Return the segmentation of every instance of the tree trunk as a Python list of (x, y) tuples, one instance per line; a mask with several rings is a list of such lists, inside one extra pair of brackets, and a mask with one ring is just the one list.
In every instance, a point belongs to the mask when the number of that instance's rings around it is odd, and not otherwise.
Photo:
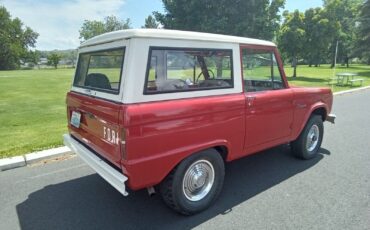
[(318, 67), (320, 64), (321, 60), (320, 57), (319, 59), (320, 55), (319, 53), (318, 57), (315, 58), (315, 67)]
[(222, 76), (222, 57), (218, 57), (220, 58), (217, 58), (216, 63), (217, 72), (216, 74), (217, 78), (221, 78)]
[(334, 68), (335, 62), (335, 53), (334, 56), (332, 60), (331, 67), (329, 68)]
[(349, 68), (349, 58), (347, 55), (345, 58), (346, 67)]
[(332, 56), (330, 68), (334, 68), (335, 62), (336, 62), (335, 57), (336, 59), (335, 55), (336, 49), (338, 47), (334, 46), (333, 53), (333, 58)]
[(296, 78), (296, 74), (297, 62), (297, 58), (295, 57), (294, 56), (292, 66), (294, 67), (293, 78)]
[(337, 44), (335, 45), (334, 46), (332, 51), (333, 57), (332, 55), (332, 60), (331, 67), (329, 68), (333, 68), (335, 67), (337, 52), (338, 41), (337, 41), (333, 44)]

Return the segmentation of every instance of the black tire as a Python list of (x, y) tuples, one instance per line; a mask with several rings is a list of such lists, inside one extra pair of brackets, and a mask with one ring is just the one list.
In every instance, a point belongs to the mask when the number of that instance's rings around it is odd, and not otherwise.
[[(312, 115), (309, 119), (301, 133), (297, 139), (291, 143), (292, 150), (295, 155), (300, 158), (305, 159), (311, 159), (317, 156), (321, 145), (324, 133), (323, 122), (322, 117), (319, 115)], [(307, 143), (309, 140), (308, 136), (312, 127), (314, 129), (316, 128), (312, 126), (316, 126), (318, 129), (319, 136), (315, 139), (314, 135), (311, 139), (313, 142), (313, 140), (317, 140), (318, 141), (316, 145), (312, 145), (311, 149), (307, 147)]]
[[(220, 193), (222, 188), (225, 174), (224, 162), (219, 153), (214, 149), (210, 149), (205, 151), (192, 155), (181, 162), (164, 180), (160, 185), (160, 193), (165, 204), (174, 210), (184, 215), (191, 215), (202, 211), (208, 208), (216, 199)], [(184, 189), (184, 179), (186, 172), (196, 164), (201, 164), (203, 163), (207, 165), (211, 164), (213, 168), (213, 172), (214, 177), (212, 185), (204, 197), (197, 201), (193, 201), (188, 198)], [(205, 181), (205, 185), (211, 177), (210, 174), (206, 173), (207, 175)], [(206, 188), (203, 185), (202, 188)]]

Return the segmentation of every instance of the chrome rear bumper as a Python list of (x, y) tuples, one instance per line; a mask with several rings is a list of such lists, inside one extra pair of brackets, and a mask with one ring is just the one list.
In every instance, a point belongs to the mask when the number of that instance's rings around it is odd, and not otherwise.
[(125, 182), (128, 178), (116, 170), (111, 166), (98, 157), (88, 149), (74, 139), (68, 134), (64, 134), (63, 137), (65, 145), (69, 147), (72, 151), (79, 155), (79, 157), (83, 160), (102, 177), (122, 194), (126, 197), (128, 194), (125, 187)]
[(326, 118), (326, 121), (330, 122), (334, 124), (335, 123), (336, 115), (334, 114), (328, 114)]

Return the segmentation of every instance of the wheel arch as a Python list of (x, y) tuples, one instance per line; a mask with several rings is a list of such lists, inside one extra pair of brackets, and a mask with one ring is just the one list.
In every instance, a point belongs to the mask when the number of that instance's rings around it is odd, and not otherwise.
[(323, 121), (325, 121), (329, 110), (327, 106), (327, 105), (322, 102), (321, 102), (314, 104), (310, 109), (305, 116), (303, 121), (298, 131), (294, 136), (293, 140), (297, 139), (302, 132), (308, 121), (312, 115), (319, 115), (321, 116)]
[(227, 146), (223, 145), (221, 145), (212, 147), (213, 148), (217, 151), (218, 151), (222, 158), (223, 158), (224, 162), (228, 161), (229, 150)]
[(125, 167), (130, 171), (129, 180), (128, 182), (130, 189), (135, 190), (158, 185), (184, 160), (189, 157), (195, 154), (211, 149), (220, 154), (224, 162), (230, 161), (229, 157), (231, 156), (231, 148), (230, 143), (226, 140), (215, 140), (213, 141), (204, 143), (196, 145), (184, 147), (176, 149), (169, 153), (165, 153), (160, 156), (154, 158), (150, 158), (142, 159), (138, 161), (130, 162), (126, 162)]
[(313, 114), (318, 115), (320, 115), (322, 117), (322, 121), (325, 121), (327, 116), (327, 111), (325, 107), (319, 107), (315, 109), (311, 112), (310, 118)]
[(198, 149), (189, 154), (187, 154), (176, 162), (177, 163), (173, 165), (173, 167), (168, 170), (167, 171), (166, 175), (163, 177), (159, 183), (165, 179), (182, 161), (191, 156), (195, 154), (202, 153), (200, 152), (206, 151), (210, 149), (216, 150), (221, 156), (225, 163), (226, 161), (227, 163), (229, 154), (229, 149), (226, 143), (227, 142), (223, 143), (216, 144), (202, 148), (198, 148)]

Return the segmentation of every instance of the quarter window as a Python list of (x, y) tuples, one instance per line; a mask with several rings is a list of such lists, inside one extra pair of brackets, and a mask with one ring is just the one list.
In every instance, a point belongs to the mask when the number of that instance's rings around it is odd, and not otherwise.
[(151, 94), (169, 92), (190, 91), (212, 89), (229, 88), (233, 88), (232, 55), (232, 50), (204, 49), (175, 49), (151, 48), (149, 54), (149, 59), (144, 94)]
[(121, 78), (121, 73), (124, 55), (124, 48), (118, 49), (103, 51), (88, 53), (84, 53), (80, 54), (79, 59), (78, 66), (75, 77), (73, 85), (77, 87), (86, 88), (109, 93), (118, 94), (120, 86)]
[(248, 92), (260, 91), (281, 89), (284, 88), (284, 83), (281, 76), (276, 60), (275, 55), (272, 51), (265, 50), (249, 49), (243, 49), (242, 52), (243, 76), (245, 90)]

